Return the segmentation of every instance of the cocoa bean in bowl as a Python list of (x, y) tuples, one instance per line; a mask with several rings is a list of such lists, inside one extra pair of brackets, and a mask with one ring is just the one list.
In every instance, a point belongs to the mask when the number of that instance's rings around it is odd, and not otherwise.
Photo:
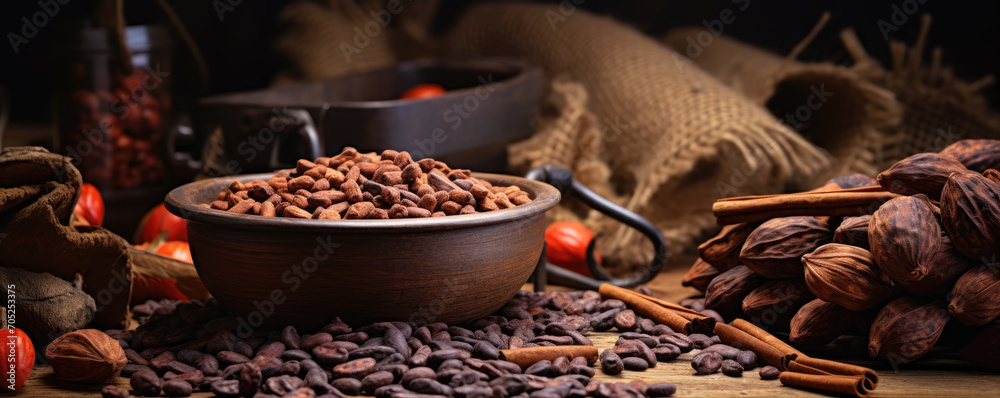
[[(192, 257), (202, 280), (221, 306), (239, 316), (249, 327), (290, 324), (305, 328), (321, 326), (338, 316), (349, 322), (362, 323), (391, 320), (411, 322), (461, 322), (481, 318), (501, 308), (527, 281), (540, 257), (544, 240), (544, 214), (561, 200), (558, 190), (547, 184), (519, 177), (454, 170), (434, 160), (413, 160), (404, 152), (386, 151), (381, 154), (362, 154), (349, 148), (336, 157), (299, 162), (296, 169), (270, 174), (244, 175), (201, 180), (173, 189), (165, 199), (167, 210), (187, 220)], [(320, 176), (318, 165), (340, 173)], [(502, 203), (494, 210), (483, 198)], [(301, 176), (310, 176), (313, 186), (306, 188), (307, 179)], [(308, 199), (321, 191), (323, 198)], [(351, 182), (355, 182), (361, 192), (354, 191)]]

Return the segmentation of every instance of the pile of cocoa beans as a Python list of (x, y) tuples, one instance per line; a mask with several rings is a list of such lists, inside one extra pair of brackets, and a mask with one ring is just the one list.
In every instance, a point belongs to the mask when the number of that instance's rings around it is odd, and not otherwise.
[(361, 153), (349, 146), (337, 156), (317, 158), (313, 161), (302, 159), (298, 161), (295, 169), (282, 170), (267, 181), (256, 180), (245, 183), (234, 181), (208, 205), (212, 208), (239, 214), (251, 214), (269, 217), (282, 217), (331, 220), (358, 219), (419, 218), (485, 212), (515, 207), (532, 202), (528, 193), (515, 186), (493, 186), (490, 182), (473, 177), (470, 170), (452, 169), (445, 163), (429, 158), (415, 160), (405, 151), (386, 150), (381, 153)]
[[(340, 397), (365, 394), (380, 397), (667, 397), (676, 392), (676, 385), (665, 382), (650, 384), (640, 380), (629, 380), (627, 371), (640, 371), (666, 363), (688, 366), (686, 358), (677, 359), (683, 353), (693, 353), (689, 364), (696, 374), (722, 373), (731, 377), (743, 377), (743, 372), (758, 368), (756, 354), (720, 343), (718, 336), (685, 334), (636, 314), (621, 300), (604, 298), (595, 291), (536, 293), (522, 291), (493, 315), (461, 326), (436, 323), (381, 322), (354, 328), (338, 318), (319, 329), (301, 332), (292, 326), (270, 330), (244, 330), (239, 319), (218, 307), (216, 300), (183, 302), (153, 299), (135, 307), (132, 313), (141, 324), (135, 331), (107, 330), (106, 334), (121, 344), (128, 362), (120, 375), (130, 378), (130, 390), (111, 385), (102, 390), (104, 398), (135, 396), (187, 396), (198, 390), (211, 392), (221, 397)], [(517, 364), (506, 360), (502, 353), (534, 347), (565, 347), (567, 352), (593, 345), (588, 335), (615, 330), (620, 334), (616, 345), (600, 352), (598, 364), (589, 365), (594, 359), (569, 355)], [(777, 380), (780, 370), (767, 365), (757, 372), (763, 380)], [(718, 316), (704, 307), (704, 299), (683, 301), (681, 305)], [(616, 376), (620, 381), (601, 381), (594, 377), (599, 373)]]
[(798, 216), (773, 218), (763, 222), (732, 224), (698, 247), (700, 256), (681, 283), (705, 294), (705, 305), (726, 317), (740, 316), (772, 332), (788, 332), (790, 342), (800, 347), (823, 346), (843, 335), (867, 335), (869, 355), (897, 364), (912, 362), (924, 356), (938, 342), (947, 327), (962, 345), (965, 358), (982, 365), (996, 367), (994, 359), (1000, 352), (1000, 263), (1000, 140), (962, 140), (937, 153), (922, 153), (905, 158), (874, 178), (858, 175), (841, 177), (830, 181), (843, 189), (878, 185), (899, 196), (869, 208), (858, 208), (857, 216), (841, 217)]

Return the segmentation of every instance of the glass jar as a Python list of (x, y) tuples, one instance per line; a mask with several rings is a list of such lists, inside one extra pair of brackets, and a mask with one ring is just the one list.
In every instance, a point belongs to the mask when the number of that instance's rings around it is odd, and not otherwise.
[(56, 121), (56, 150), (70, 156), (74, 165), (81, 171), (84, 181), (93, 184), (103, 191), (128, 190), (161, 184), (165, 177), (162, 142), (171, 107), (170, 81), (171, 65), (171, 46), (168, 30), (162, 26), (140, 25), (125, 28), (125, 42), (131, 52), (132, 73), (124, 71), (118, 53), (112, 45), (113, 36), (108, 31), (86, 28), (79, 29), (58, 48), (55, 56), (59, 58), (54, 91), (54, 114)]

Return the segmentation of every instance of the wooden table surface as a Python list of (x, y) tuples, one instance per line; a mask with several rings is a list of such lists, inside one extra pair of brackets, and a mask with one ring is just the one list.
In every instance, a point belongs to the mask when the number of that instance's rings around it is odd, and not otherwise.
[[(695, 350), (667, 363), (662, 363), (644, 372), (627, 371), (615, 376), (605, 375), (598, 369), (595, 379), (605, 381), (629, 381), (638, 378), (649, 383), (669, 382), (677, 385), (676, 397), (819, 397), (827, 395), (782, 386), (778, 380), (765, 381), (760, 379), (756, 370), (748, 371), (739, 379), (719, 374), (697, 376), (688, 361), (699, 351)], [(880, 376), (879, 386), (869, 397), (1000, 397), (1000, 374), (966, 370), (948, 370), (948, 363), (943, 361), (939, 368), (903, 369), (895, 372), (890, 369), (876, 368)], [(103, 385), (89, 386), (63, 382), (53, 379), (49, 366), (37, 366), (27, 384), (14, 393), (2, 395), (6, 397), (97, 397)], [(656, 296), (676, 301), (689, 295), (695, 291), (678, 286), (680, 278), (686, 271), (687, 258), (678, 259), (672, 269), (664, 271), (649, 285)], [(617, 339), (617, 333), (589, 333), (588, 337), (601, 349), (612, 347)], [(128, 389), (128, 378), (117, 378), (113, 383)], [(193, 397), (213, 397), (212, 393), (196, 393)]]

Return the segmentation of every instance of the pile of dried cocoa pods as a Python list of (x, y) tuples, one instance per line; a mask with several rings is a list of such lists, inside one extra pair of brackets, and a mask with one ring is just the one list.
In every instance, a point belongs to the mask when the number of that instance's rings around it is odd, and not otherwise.
[(897, 364), (921, 359), (938, 341), (947, 325), (969, 345), (961, 351), (971, 361), (987, 366), (994, 361), (981, 360), (1000, 351), (1000, 263), (1000, 141), (994, 140), (962, 140), (937, 153), (922, 153), (905, 158), (874, 178), (857, 175), (841, 177), (830, 181), (843, 189), (879, 185), (897, 196), (879, 205), (857, 208), (856, 217), (793, 216), (724, 226), (719, 234), (698, 247), (700, 256), (681, 283), (705, 293), (705, 305), (726, 317), (741, 316), (772, 332), (788, 332), (790, 342), (800, 347), (822, 346), (844, 335), (867, 335), (870, 355)]
[(331, 220), (357, 219), (419, 218), (485, 212), (515, 207), (532, 202), (528, 193), (515, 186), (493, 186), (490, 182), (473, 177), (470, 170), (452, 169), (445, 163), (429, 158), (415, 160), (405, 151), (386, 150), (381, 153), (359, 153), (355, 148), (347, 147), (340, 154), (333, 157), (321, 157), (311, 161), (304, 159), (299, 160), (295, 169), (283, 170), (267, 181), (256, 180), (245, 183), (234, 181), (208, 206), (215, 209), (241, 214), (251, 214), (269, 217), (282, 217)]

